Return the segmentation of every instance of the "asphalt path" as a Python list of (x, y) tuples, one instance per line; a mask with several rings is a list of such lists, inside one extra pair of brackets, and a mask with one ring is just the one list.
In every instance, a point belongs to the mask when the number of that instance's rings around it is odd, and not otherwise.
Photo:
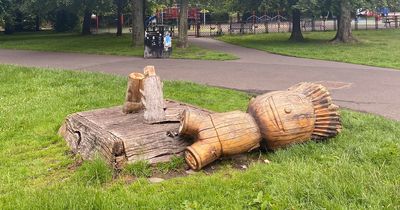
[(167, 80), (186, 80), (209, 85), (229, 88), (256, 93), (261, 93), (273, 90), (283, 90), (297, 83), (305, 81), (322, 83), (330, 89), (336, 103), (342, 107), (381, 115), (391, 119), (400, 120), (400, 70), (382, 68), (326, 61), (299, 58), (277, 55), (253, 49), (245, 48), (206, 38), (191, 38), (190, 42), (202, 47), (227, 52), (237, 56), (241, 59), (230, 61), (211, 61), (168, 59), (146, 59), (134, 57), (120, 56), (94, 55), (75, 53), (66, 53), (44, 52), (0, 49), (0, 63), (39, 67), (46, 67), (60, 69), (101, 72), (126, 76), (132, 72), (141, 72), (145, 65), (154, 65), (161, 78)]

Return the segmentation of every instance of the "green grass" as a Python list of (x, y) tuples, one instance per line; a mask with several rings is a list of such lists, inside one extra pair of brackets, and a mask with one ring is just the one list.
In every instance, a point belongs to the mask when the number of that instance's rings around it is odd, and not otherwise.
[[(143, 57), (143, 47), (133, 48), (131, 46), (131, 36), (126, 34), (121, 37), (117, 37), (112, 34), (103, 34), (87, 36), (82, 36), (78, 34), (59, 33), (47, 32), (39, 32), (37, 33), (22, 33), (10, 35), (0, 35), (0, 48), (41, 51), (60, 52), (73, 52), (93, 54), (118, 55), (123, 56), (134, 56)], [(181, 49), (174, 46), (173, 49), (172, 58), (187, 59), (214, 60), (229, 60), (238, 59), (234, 56), (226, 53), (204, 49), (197, 46), (193, 45), (186, 49)]]
[[(258, 209), (262, 206), (273, 207), (279, 209), (400, 209), (400, 123), (372, 115), (343, 110), (341, 111), (344, 129), (338, 137), (322, 143), (311, 142), (275, 152), (261, 155), (270, 160), (271, 164), (253, 163), (246, 172), (233, 169), (228, 165), (218, 172), (212, 175), (201, 173), (169, 180), (156, 184), (151, 184), (143, 177), (129, 184), (122, 178), (110, 179), (111, 171), (100, 162), (84, 162), (82, 166), (74, 166), (75, 159), (68, 151), (66, 144), (56, 133), (66, 115), (74, 112), (123, 104), (126, 78), (94, 73), (63, 71), (57, 71), (0, 65), (0, 209), (187, 209), (191, 208), (204, 209), (238, 209), (249, 208)], [(245, 110), (250, 96), (240, 92), (181, 82), (165, 82), (165, 97), (190, 103), (216, 111)]]
[(123, 171), (129, 175), (131, 175), (137, 177), (149, 177), (152, 175), (152, 171), (151, 166), (147, 161), (139, 161), (134, 163), (126, 165)]
[(354, 44), (332, 44), (328, 41), (334, 37), (334, 32), (305, 32), (304, 35), (306, 42), (298, 43), (288, 41), (290, 34), (286, 33), (277, 33), (237, 36), (223, 36), (218, 39), (236, 45), (257, 49), (274, 53), (299, 57), (336, 61), (374, 66), (400, 69), (400, 30), (381, 30), (377, 31), (373, 30), (364, 31), (353, 31), (355, 37), (361, 42)]

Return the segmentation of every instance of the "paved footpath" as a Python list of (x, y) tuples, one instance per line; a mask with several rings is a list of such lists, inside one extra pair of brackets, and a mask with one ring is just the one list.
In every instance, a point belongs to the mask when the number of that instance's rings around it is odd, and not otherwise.
[(223, 51), (237, 55), (241, 59), (232, 61), (208, 61), (163, 59), (145, 59), (132, 57), (92, 55), (73, 53), (62, 53), (9, 50), (0, 50), (0, 63), (15, 64), (26, 66), (48, 67), (65, 69), (95, 71), (116, 74), (125, 76), (134, 71), (141, 71), (145, 65), (155, 65), (158, 73), (163, 79), (172, 80), (187, 80), (199, 83), (259, 93), (267, 91), (285, 89), (299, 82), (306, 81), (323, 83), (330, 88), (336, 103), (340, 106), (360, 111), (370, 112), (400, 121), (400, 70), (395, 70), (334, 62), (298, 58), (276, 55), (252, 49), (232, 45), (211, 39), (201, 38), (192, 39), (191, 42), (206, 48)]

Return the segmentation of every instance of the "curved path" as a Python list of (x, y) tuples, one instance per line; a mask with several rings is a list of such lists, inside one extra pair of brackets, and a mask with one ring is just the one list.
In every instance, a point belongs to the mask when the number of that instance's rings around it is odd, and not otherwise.
[(393, 119), (400, 120), (400, 70), (396, 70), (343, 63), (298, 58), (276, 55), (252, 49), (232, 45), (211, 39), (198, 38), (189, 40), (195, 44), (207, 48), (228, 52), (237, 55), (241, 59), (232, 61), (210, 61), (162, 59), (146, 59), (131, 57), (77, 54), (79, 53), (61, 53), (12, 50), (0, 50), (0, 63), (15, 64), (26, 66), (50, 67), (64, 69), (96, 71), (122, 75), (126, 75), (134, 71), (140, 71), (145, 65), (155, 65), (158, 73), (163, 79), (174, 80), (187, 80), (199, 83), (260, 93), (267, 91), (285, 89), (301, 81), (321, 82), (330, 88), (336, 103), (346, 108), (378, 114)]

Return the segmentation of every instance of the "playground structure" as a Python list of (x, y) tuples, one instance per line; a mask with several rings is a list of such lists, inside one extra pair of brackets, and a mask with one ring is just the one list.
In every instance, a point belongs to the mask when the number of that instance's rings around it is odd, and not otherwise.
[[(271, 11), (270, 13), (258, 14), (255, 12), (241, 21), (233, 21), (232, 17), (229, 21), (217, 22), (206, 21), (205, 11), (199, 8), (190, 6), (188, 12), (188, 18), (189, 26), (188, 35), (198, 37), (207, 37), (218, 36), (226, 34), (249, 34), (270, 33), (291, 32), (292, 23), (288, 15), (279, 11)], [(392, 28), (399, 28), (400, 16), (400, 12), (392, 12), (385, 8), (380, 8), (374, 11), (360, 9), (356, 11), (357, 16), (352, 21), (352, 30), (374, 30)], [(317, 17), (304, 17), (301, 22), (302, 31), (333, 31), (337, 30), (337, 17), (329, 11)], [(172, 36), (176, 36), (177, 27), (179, 22), (179, 5), (175, 5), (171, 7), (158, 10), (153, 16), (149, 17), (149, 21), (154, 21), (158, 24), (171, 26)], [(113, 19), (109, 17), (96, 16), (92, 21), (93, 32), (98, 33), (116, 33), (115, 21), (109, 21)], [(121, 18), (124, 22), (124, 33), (130, 33), (131, 18), (128, 13), (125, 18)]]

